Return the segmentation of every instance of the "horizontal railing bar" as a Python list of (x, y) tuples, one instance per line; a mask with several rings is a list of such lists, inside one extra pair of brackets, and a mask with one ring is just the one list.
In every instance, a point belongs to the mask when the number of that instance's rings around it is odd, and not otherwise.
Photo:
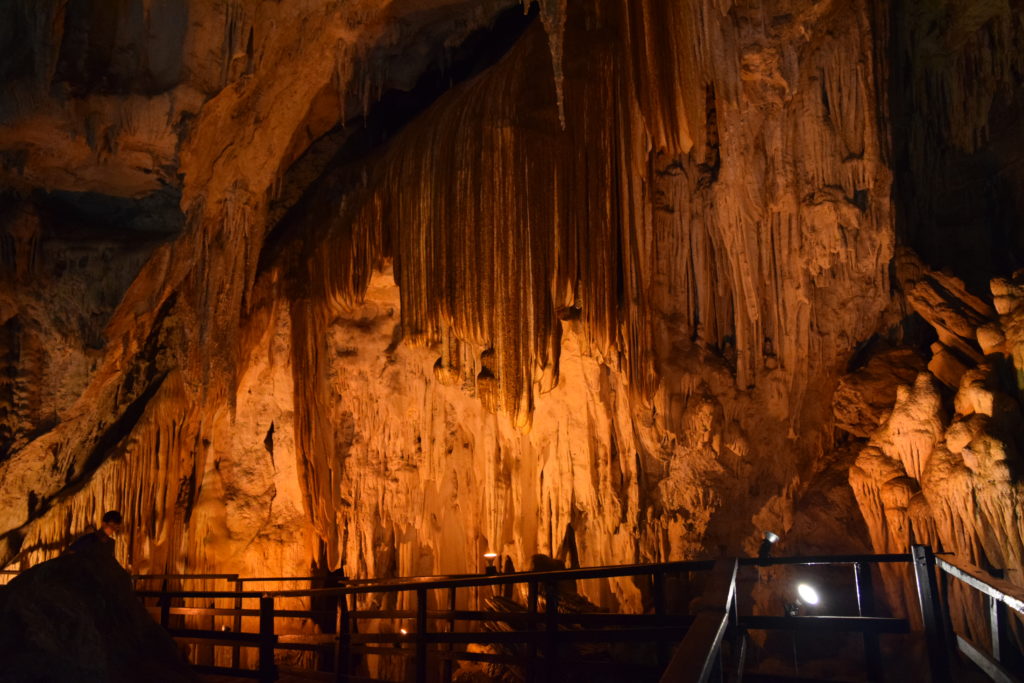
[(282, 643), (278, 642), (274, 647), (275, 649), (295, 651), (304, 651), (313, 652), (320, 651), (324, 648), (324, 644), (295, 642)]
[(258, 679), (260, 675), (259, 671), (248, 669), (240, 669), (229, 667), (224, 667), (209, 665), (192, 665), (191, 667), (196, 673), (244, 678)]
[(741, 616), (738, 623), (743, 627), (750, 630), (809, 630), (837, 632), (909, 633), (909, 621), (904, 619), (877, 617), (830, 616)]
[[(656, 627), (616, 630), (599, 629), (581, 630), (559, 630), (558, 635), (559, 640), (578, 642), (626, 642), (649, 641), (660, 639), (677, 641), (685, 630), (684, 626), (658, 628)], [(544, 630), (527, 631), (467, 632), (429, 632), (420, 635), (421, 640), (432, 645), (445, 643), (460, 644), (522, 643), (540, 642), (550, 635)], [(383, 643), (416, 643), (417, 635), (411, 632), (407, 634), (395, 633), (372, 633), (350, 634), (350, 642), (354, 644)]]
[[(324, 575), (317, 576), (307, 576), (285, 577), (240, 577), (235, 580), (239, 582), (259, 582), (263, 581), (267, 582), (286, 581), (302, 581), (325, 580), (331, 578)], [(347, 579), (336, 579), (342, 582), (347, 582)]]
[(320, 634), (278, 634), (278, 641), (279, 643), (320, 645), (334, 643), (338, 638), (337, 634), (330, 634), (322, 633)]
[(142, 590), (134, 592), (137, 596), (144, 597), (196, 598), (240, 598), (252, 599), (264, 597), (267, 593), (258, 591), (237, 592), (231, 591), (179, 591)]
[(259, 643), (259, 634), (227, 631), (210, 631), (191, 629), (168, 629), (168, 633), (175, 639), (188, 642), (201, 642), (207, 644), (246, 647), (257, 647)]
[[(393, 579), (369, 579), (345, 580), (339, 587), (289, 590), (220, 592), (216, 591), (176, 591), (163, 594), (181, 597), (256, 597), (261, 595), (277, 597), (301, 597), (411, 591), (418, 589), (437, 589), (484, 586), (501, 586), (535, 582), (568, 581), (608, 578), (621, 578), (688, 571), (707, 571), (713, 566), (712, 560), (691, 560), (652, 564), (638, 564), (492, 575), (471, 574), (440, 577), (408, 577)], [(859, 562), (878, 563), (909, 562), (910, 554), (881, 554), (877, 555), (831, 555), (795, 557), (743, 558), (739, 560), (742, 566), (845, 564)], [(232, 580), (243, 582), (277, 580), (287, 580), (283, 577), (243, 577)], [(301, 577), (294, 580), (311, 580), (324, 577)], [(183, 577), (196, 577), (201, 575), (179, 575)], [(141, 594), (153, 595), (151, 590)], [(228, 578), (235, 575), (220, 575)]]
[[(291, 682), (296, 680), (309, 681), (324, 681), (329, 683), (333, 683), (337, 680), (335, 672), (329, 672), (313, 671), (308, 669), (290, 668), (278, 667), (278, 679)], [(347, 683), (380, 683), (377, 679), (358, 677), (350, 675), (347, 679)]]
[[(433, 575), (420, 577), (372, 578), (353, 579), (343, 578), (335, 578), (339, 585), (359, 585), (408, 580), (413, 579), (433, 579), (440, 580), (464, 578), (479, 577), (479, 573), (471, 574)], [(242, 582), (261, 582), (326, 580), (332, 577), (321, 575), (317, 576), (283, 577), (241, 577), (236, 580)]]
[(442, 660), (463, 661), (470, 661), (477, 662), (522, 665), (526, 663), (527, 658), (518, 656), (486, 653), (477, 653), (453, 650), (438, 650), (440, 651), (431, 652), (431, 656)]
[[(559, 613), (556, 618), (560, 624), (578, 624), (639, 625), (653, 623), (676, 623), (687, 624), (693, 621), (693, 616), (684, 614), (658, 616), (646, 614), (582, 613)], [(477, 621), (487, 621), (509, 623), (526, 623), (532, 618), (527, 612), (508, 612), (455, 610), (427, 610), (427, 618), (432, 620)], [(415, 619), (415, 610), (364, 610), (348, 612), (349, 617), (353, 619)]]
[[(250, 617), (259, 616), (259, 610), (249, 609), (211, 608), (181, 607), (172, 606), (167, 609), (167, 613), (174, 615), (199, 616), (237, 616)], [(145, 606), (149, 612), (157, 614), (161, 613), (161, 606)]]
[(361, 646), (357, 649), (353, 648), (354, 652), (359, 652), (363, 654), (368, 654), (386, 656), (415, 657), (415, 650), (410, 648), (386, 647)]
[(1005, 580), (992, 576), (980, 568), (954, 557), (944, 558), (936, 557), (936, 563), (942, 570), (979, 591), (993, 598), (1002, 602), (1019, 613), (1024, 614), (1024, 589), (1017, 586)]
[[(641, 626), (650, 624), (675, 625), (689, 625), (693, 620), (693, 615), (681, 614), (657, 615), (647, 614), (577, 613), (560, 613), (555, 617), (558, 623), (563, 625), (578, 624), (582, 625)], [(471, 622), (482, 621), (509, 623), (528, 623), (532, 616), (525, 612), (502, 612), (458, 611), (453, 612), (437, 611), (428, 611), (428, 618), (442, 620), (467, 621)]]
[[(686, 625), (693, 622), (693, 615), (653, 615), (601, 613), (559, 613), (556, 618), (560, 624), (580, 624), (636, 626), (653, 623), (672, 625)], [(525, 612), (458, 611), (430, 610), (427, 614), (428, 619), (478, 622), (527, 623), (531, 617)], [(170, 606), (166, 611), (172, 615), (199, 616), (233, 616), (254, 617), (259, 615), (259, 610), (248, 609)], [(411, 610), (365, 610), (348, 612), (350, 619), (413, 619), (416, 613)], [(334, 616), (334, 612), (322, 610), (274, 610), (274, 618), (310, 618), (316, 616)], [(146, 609), (152, 613), (160, 613), (161, 606), (147, 605)]]
[(546, 572), (528, 572), (494, 575), (472, 575), (464, 578), (450, 579), (404, 579), (399, 582), (382, 582), (359, 586), (345, 586), (333, 588), (298, 590), (266, 591), (264, 595), (276, 597), (291, 597), (339, 595), (396, 592), (484, 586), (498, 586), (536, 582), (556, 582), (606, 578), (618, 578), (687, 571), (705, 571), (713, 565), (711, 561), (692, 561), (657, 565), (621, 565), (607, 568), (571, 569)]
[(215, 579), (238, 580), (240, 575), (234, 574), (140, 574), (131, 576), (133, 580), (175, 579)]
[(750, 558), (738, 558), (741, 566), (801, 565), (842, 564), (861, 563), (885, 563), (910, 562), (911, 558), (910, 553), (895, 553), (893, 554), (861, 555), (829, 555), (807, 556), (774, 557), (762, 558), (758, 557)]
[(977, 647), (969, 640), (957, 633), (956, 637), (958, 649), (996, 683), (1017, 683), (1017, 679), (1012, 676), (1002, 665), (988, 654)]
[(274, 609), (274, 617), (293, 618), (304, 618), (329, 617), (333, 619), (336, 615), (335, 610), (301, 610), (279, 609)]
[[(250, 617), (259, 616), (259, 610), (250, 609), (170, 606), (167, 610), (169, 614), (176, 615), (201, 616), (235, 616)], [(274, 610), (274, 616), (278, 618), (297, 618), (334, 617), (336, 612), (323, 610), (316, 611), (312, 610)], [(147, 605), (146, 609), (152, 613), (160, 613), (161, 606)]]
[[(628, 675), (634, 675), (638, 672), (656, 672), (660, 669), (654, 666), (622, 661), (565, 659), (559, 657), (559, 666), (564, 668), (579, 669), (591, 669), (605, 672), (612, 671), (620, 671)], [(431, 657), (442, 660), (465, 661), (508, 664), (524, 666), (528, 661), (526, 656), (504, 655), (485, 653), (479, 653), (456, 650), (440, 650), (431, 652)]]

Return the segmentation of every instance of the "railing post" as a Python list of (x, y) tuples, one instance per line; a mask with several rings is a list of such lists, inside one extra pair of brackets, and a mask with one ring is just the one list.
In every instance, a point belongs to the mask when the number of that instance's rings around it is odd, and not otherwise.
[(721, 559), (715, 563), (696, 616), (660, 679), (660, 683), (676, 683), (682, 681), (706, 682), (714, 675), (717, 681), (721, 675), (720, 647), (727, 627), (736, 591), (736, 576), (739, 562), (735, 559)]
[[(664, 588), (665, 576), (663, 572), (659, 570), (654, 570), (652, 574), (652, 593), (653, 609), (655, 617), (655, 623), (658, 628), (664, 628), (665, 624), (665, 603)], [(657, 652), (657, 660), (659, 669), (664, 670), (668, 663), (669, 659), (669, 650), (668, 643), (661, 637), (659, 637), (656, 644)]]
[[(455, 586), (448, 588), (448, 608), (449, 612), (448, 627), (448, 632), (451, 633), (455, 631), (455, 622), (454, 613), (457, 608), (457, 590)], [(443, 674), (442, 679), (443, 683), (450, 683), (453, 671), (453, 660), (449, 657), (444, 660), (443, 667)], [(451, 653), (455, 648), (455, 643), (448, 643), (446, 649)]]
[(921, 609), (932, 680), (942, 683), (951, 683), (949, 653), (945, 643), (945, 633), (942, 622), (935, 575), (935, 559), (930, 547), (916, 544), (911, 546), (912, 561), (919, 603)]
[(989, 603), (990, 627), (992, 646), (992, 656), (995, 661), (1001, 663), (1008, 649), (1007, 646), (1008, 640), (1003, 608), (1003, 603), (999, 600), (992, 596), (986, 596)]
[(747, 639), (746, 632), (740, 624), (739, 605), (739, 593), (737, 583), (739, 568), (737, 563), (737, 571), (732, 580), (732, 589), (733, 597), (730, 612), (730, 619), (732, 630), (732, 648), (731, 653), (735, 660), (736, 682), (742, 683), (746, 657)]
[[(239, 612), (241, 611), (243, 604), (241, 594), (244, 584), (241, 580), (236, 578), (234, 581), (234, 589), (237, 595), (234, 599), (234, 609), (237, 611), (232, 620), (232, 631), (237, 634), (242, 632), (242, 616)], [(231, 655), (231, 667), (237, 669), (241, 667), (240, 656), (240, 646), (236, 644), (232, 646)]]
[(537, 680), (536, 676), (537, 670), (537, 643), (536, 620), (538, 605), (538, 585), (535, 580), (528, 583), (527, 606), (526, 624), (528, 640), (527, 643), (527, 670), (526, 680), (531, 682)]
[(170, 605), (170, 599), (167, 594), (168, 586), (168, 581), (166, 578), (161, 581), (161, 595), (159, 599), (160, 609), (160, 623), (162, 627), (166, 629), (169, 627)]
[(337, 639), (335, 649), (335, 657), (334, 670), (336, 683), (348, 683), (350, 676), (350, 638), (348, 604), (348, 595), (342, 594), (337, 596), (336, 619), (336, 629)]
[(416, 588), (416, 624), (415, 647), (415, 679), (417, 683), (427, 683), (427, 643), (425, 639), (427, 627), (427, 601), (426, 588)]
[[(858, 616), (865, 617), (874, 616), (874, 597), (871, 565), (865, 562), (854, 562), (854, 570), (857, 593)], [(865, 631), (863, 635), (867, 679), (873, 683), (882, 681), (883, 675), (879, 637), (877, 633)]]
[(558, 611), (559, 595), (557, 581), (550, 580), (545, 583), (545, 596), (546, 600), (545, 611), (546, 623), (545, 646), (545, 682), (550, 683), (556, 680), (557, 672), (557, 661)]
[(262, 595), (259, 600), (259, 630), (258, 653), (259, 679), (260, 683), (271, 683), (277, 679), (276, 667), (274, 663), (275, 638), (274, 627), (274, 596)]

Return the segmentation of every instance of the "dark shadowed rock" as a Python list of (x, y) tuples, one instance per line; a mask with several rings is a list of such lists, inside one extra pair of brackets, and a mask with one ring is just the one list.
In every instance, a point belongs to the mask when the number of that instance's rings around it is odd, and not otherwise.
[(136, 683), (173, 683), (196, 680), (188, 665), (181, 660), (172, 639), (148, 614), (133, 592), (130, 577), (112, 558), (96, 554), (73, 554), (57, 558), (26, 571), (0, 591), (0, 679), (1, 683)]

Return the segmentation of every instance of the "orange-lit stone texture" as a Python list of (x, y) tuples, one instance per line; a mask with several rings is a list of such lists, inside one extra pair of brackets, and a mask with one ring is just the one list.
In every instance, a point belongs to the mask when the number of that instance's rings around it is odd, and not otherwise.
[[(1018, 0), (938, 0), (925, 9), (867, 0), (545, 2), (496, 63), (455, 84), (399, 127), (382, 124), (385, 103), (522, 6), (517, 1), (181, 2), (7, 2), (1, 67), (9, 85), (0, 99), (0, 559), (32, 564), (52, 555), (106, 508), (124, 510), (129, 532), (118, 557), (136, 570), (305, 575), (314, 564), (365, 577), (477, 571), (487, 549), (527, 567), (532, 553), (553, 553), (571, 523), (586, 565), (753, 553), (764, 529), (779, 532), (789, 553), (905, 550), (912, 536), (1024, 580), (1020, 415), (1024, 370), (1023, 228), (1024, 165), (1014, 162), (1024, 74), (1024, 9)], [(638, 607), (643, 597), (632, 581), (587, 588), (605, 606)], [(885, 584), (896, 605), (906, 586), (895, 574)]]

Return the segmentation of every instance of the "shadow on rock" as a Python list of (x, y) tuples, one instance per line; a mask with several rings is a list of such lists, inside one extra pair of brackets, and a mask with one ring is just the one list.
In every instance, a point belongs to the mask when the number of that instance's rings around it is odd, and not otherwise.
[(150, 616), (134, 594), (130, 577), (114, 559), (100, 554), (79, 554), (62, 556), (39, 565), (21, 574), (0, 591), (0, 683), (136, 683), (164, 683), (193, 682), (197, 678), (179, 655), (172, 639)]

